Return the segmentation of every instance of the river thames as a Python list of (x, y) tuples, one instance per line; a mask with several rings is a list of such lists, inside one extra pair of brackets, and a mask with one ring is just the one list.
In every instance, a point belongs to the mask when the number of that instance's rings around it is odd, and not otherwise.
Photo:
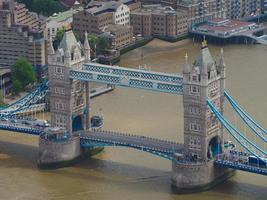
[[(134, 150), (122, 148), (107, 148), (100, 154), (71, 167), (54, 170), (38, 170), (37, 165), (38, 138), (0, 130), (0, 200), (52, 200), (56, 199), (77, 200), (145, 200), (149, 199), (158, 200), (190, 200), (194, 199), (205, 200), (233, 200), (259, 199), (266, 200), (267, 192), (267, 177), (248, 173), (240, 172), (226, 182), (208, 191), (192, 194), (176, 194), (172, 192), (170, 183), (171, 167), (171, 162), (155, 156)], [(183, 142), (183, 120), (182, 97), (168, 94), (125, 88), (116, 88), (115, 90), (92, 100), (92, 110), (94, 114), (104, 113), (104, 125), (103, 129), (138, 134), (158, 138)], [(226, 86), (231, 95), (263, 126), (267, 128), (267, 96), (266, 92), (267, 80), (267, 47), (258, 45), (224, 45), (224, 52), (226, 67)], [(192, 63), (200, 49), (198, 44), (193, 44), (191, 39), (176, 43), (169, 43), (158, 40), (154, 40), (145, 46), (134, 50), (123, 55), (118, 65), (136, 68), (140, 65), (145, 65), (152, 70), (164, 72), (181, 74), (184, 55), (188, 52), (189, 59)], [(219, 56), (221, 46), (208, 45), (211, 53), (215, 58)], [(229, 118), (233, 116), (227, 106), (226, 114)], [(243, 128), (240, 123), (239, 129)]]

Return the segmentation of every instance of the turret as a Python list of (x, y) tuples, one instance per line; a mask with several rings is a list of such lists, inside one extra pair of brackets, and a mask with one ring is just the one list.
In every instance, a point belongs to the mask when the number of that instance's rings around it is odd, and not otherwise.
[(223, 52), (223, 48), (221, 48), (220, 56), (219, 63), (217, 67), (218, 72), (220, 73), (222, 78), (225, 78), (225, 67), (226, 65), (225, 64)]
[(64, 63), (66, 67), (71, 67), (71, 55), (70, 51), (68, 47), (68, 46), (67, 44), (64, 52)]
[(183, 66), (183, 74), (189, 74), (190, 72), (190, 64), (188, 62), (188, 56), (186, 52), (185, 58), (185, 62)]
[(90, 46), (88, 40), (88, 35), (86, 31), (85, 33), (84, 46), (84, 50), (85, 62), (89, 62), (91, 60), (90, 57)]
[(54, 62), (55, 51), (53, 45), (52, 37), (51, 36), (48, 44), (48, 63), (51, 64), (53, 63), (51, 62)]

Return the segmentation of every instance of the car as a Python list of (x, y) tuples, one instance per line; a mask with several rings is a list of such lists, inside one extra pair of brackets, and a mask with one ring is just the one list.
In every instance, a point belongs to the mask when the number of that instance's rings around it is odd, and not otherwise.
[(251, 154), (248, 158), (247, 162), (252, 165), (257, 165), (255, 166), (259, 165), (261, 167), (267, 167), (267, 158), (265, 157), (260, 157), (258, 158), (252, 155)]

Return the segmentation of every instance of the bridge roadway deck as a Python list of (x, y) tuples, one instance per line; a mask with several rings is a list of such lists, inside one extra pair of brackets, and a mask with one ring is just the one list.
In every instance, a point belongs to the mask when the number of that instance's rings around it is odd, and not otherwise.
[(154, 151), (166, 154), (172, 154), (175, 152), (179, 152), (179, 153), (183, 152), (183, 144), (175, 143), (175, 142), (158, 139), (146, 137), (146, 136), (133, 135), (121, 133), (111, 132), (109, 131), (95, 130), (93, 131), (83, 131), (79, 132), (81, 139), (81, 145), (84, 146), (92, 146), (94, 143), (96, 147), (97, 145), (108, 146), (122, 146), (134, 148), (146, 151)]
[(259, 174), (267, 176), (267, 167), (261, 166), (256, 165), (258, 164), (252, 164), (248, 163), (248, 159), (250, 155), (250, 154), (244, 152), (238, 151), (230, 151), (230, 152), (223, 154), (219, 155), (217, 159), (213, 163), (217, 166), (221, 166), (234, 169), (248, 172), (253, 173)]

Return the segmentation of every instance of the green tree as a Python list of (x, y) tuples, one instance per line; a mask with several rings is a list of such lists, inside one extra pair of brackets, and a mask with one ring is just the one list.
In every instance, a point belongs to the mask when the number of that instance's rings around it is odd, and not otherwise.
[(14, 95), (18, 95), (22, 90), (22, 85), (20, 81), (16, 80), (14, 80), (12, 84), (12, 91)]
[(62, 39), (64, 35), (65, 31), (62, 29), (60, 30), (58, 30), (56, 36), (56, 40), (60, 42)]
[(16, 94), (26, 87), (27, 85), (32, 84), (36, 81), (35, 71), (34, 70), (31, 64), (24, 58), (19, 58), (13, 66), (12, 65), (11, 72), (11, 76), (13, 84), (13, 90)]
[(7, 105), (4, 103), (4, 98), (2, 94), (3, 92), (4, 91), (0, 90), (0, 107)]
[(58, 1), (59, 0), (19, 0), (19, 2), (24, 3), (29, 10), (33, 12), (35, 12), (39, 14), (44, 14), (42, 15), (48, 16), (52, 15), (54, 13), (58, 12), (63, 11), (63, 7), (61, 5)]
[(94, 51), (103, 52), (108, 48), (109, 44), (107, 39), (103, 37), (98, 36), (90, 34), (89, 36), (88, 34), (88, 40), (91, 47)]

